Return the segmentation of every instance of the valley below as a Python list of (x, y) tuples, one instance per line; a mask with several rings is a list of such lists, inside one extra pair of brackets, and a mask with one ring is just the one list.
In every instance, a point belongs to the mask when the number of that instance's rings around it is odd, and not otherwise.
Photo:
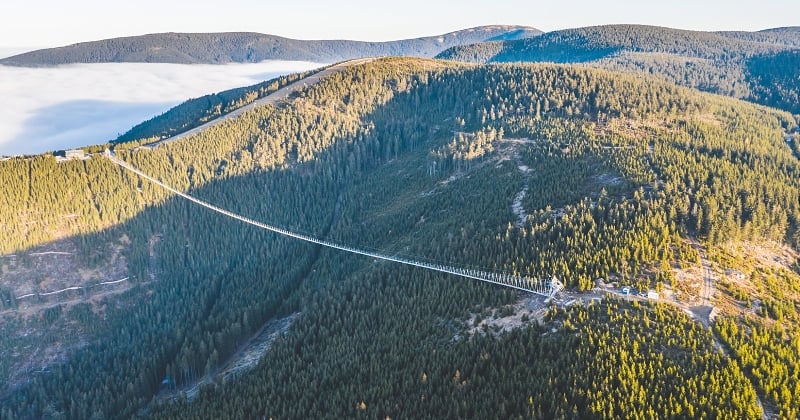
[(104, 143), (113, 140), (136, 124), (159, 114), (189, 98), (251, 84), (283, 75), (316, 68), (322, 64), (296, 61), (271, 61), (257, 64), (208, 65), (198, 66), (171, 64), (77, 64), (53, 68), (24, 69), (0, 65), (0, 80), (15, 82), (0, 83), (0, 93), (11, 108), (0, 117), (0, 156), (29, 155)]

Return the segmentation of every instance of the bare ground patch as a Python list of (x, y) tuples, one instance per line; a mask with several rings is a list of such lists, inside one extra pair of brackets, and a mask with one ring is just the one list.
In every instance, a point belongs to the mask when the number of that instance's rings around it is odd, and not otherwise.
[(761, 313), (762, 303), (766, 301), (800, 302), (800, 274), (798, 274), (798, 253), (790, 247), (772, 242), (756, 243), (747, 241), (726, 244), (716, 249), (712, 257), (714, 265), (720, 275), (718, 301), (723, 314), (754, 314)]
[(270, 320), (246, 342), (240, 346), (239, 350), (222, 363), (214, 372), (206, 375), (198, 381), (176, 389), (165, 388), (156, 396), (155, 401), (164, 401), (178, 398), (182, 393), (190, 401), (196, 397), (202, 387), (227, 382), (233, 380), (253, 369), (267, 352), (276, 339), (286, 333), (295, 320), (299, 317), (300, 313), (295, 313), (283, 318)]
[(91, 258), (87, 258), (72, 239), (62, 239), (31, 249), (0, 257), (0, 287), (14, 302), (0, 311), (0, 331), (4, 352), (0, 365), (0, 395), (32, 380), (37, 376), (66, 361), (77, 351), (85, 347), (93, 339), (94, 333), (102, 324), (109, 305), (120, 305), (108, 299), (131, 290), (134, 285), (128, 276), (127, 262), (123, 252), (131, 242), (124, 234), (116, 241), (106, 244)]
[(466, 323), (467, 335), (472, 336), (476, 334), (488, 334), (499, 335), (517, 328), (522, 328), (534, 323), (542, 323), (548, 308), (545, 298), (537, 295), (527, 294), (523, 294), (515, 304), (502, 307), (493, 310), (485, 316), (481, 314), (472, 314)]
[[(126, 284), (120, 284), (115, 287), (99, 289), (92, 287), (104, 282), (115, 281), (128, 277), (127, 262), (122, 252), (130, 241), (123, 235), (118, 242), (108, 243), (100, 252), (104, 255), (95, 265), (91, 265), (71, 239), (64, 239), (28, 250), (2, 257), (2, 272), (0, 272), (0, 287), (12, 293), (17, 298), (17, 310), (31, 314), (52, 304), (74, 298), (74, 294), (66, 293), (71, 288), (85, 288), (92, 292), (104, 293), (110, 290), (118, 290)], [(65, 294), (52, 294), (57, 291), (65, 291)], [(18, 299), (23, 296), (35, 297)]]
[(624, 136), (631, 139), (640, 140), (646, 139), (649, 130), (655, 130), (664, 131), (662, 130), (674, 131), (672, 122), (664, 119), (656, 119), (636, 120), (628, 118), (605, 118), (596, 123), (593, 130), (596, 135), (601, 136), (616, 134)]

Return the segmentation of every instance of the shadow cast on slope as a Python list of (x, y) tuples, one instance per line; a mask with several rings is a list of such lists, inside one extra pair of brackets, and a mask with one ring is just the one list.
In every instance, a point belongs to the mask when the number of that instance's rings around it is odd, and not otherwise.
[[(98, 233), (77, 236), (86, 250), (125, 234), (130, 238), (129, 272), (141, 281), (139, 290), (124, 296), (141, 299), (110, 313), (100, 338), (48, 373), (37, 378), (8, 398), (9, 407), (42, 407), (55, 401), (55, 406), (79, 415), (94, 412), (133, 414), (159, 392), (165, 377), (184, 385), (198, 380), (236, 350), (238, 345), (272, 317), (292, 313), (309, 298), (309, 293), (298, 293), (307, 275), (313, 271), (319, 255), (319, 247), (263, 231), (207, 210), (179, 198), (171, 197), (156, 205), (150, 205), (122, 223)], [(360, 127), (399, 125), (392, 130), (421, 128), (419, 135), (402, 142), (387, 133), (371, 133), (365, 127), (349, 134), (336, 134), (331, 142), (323, 145), (305, 162), (290, 161), (290, 165), (236, 175), (221, 174), (198, 182), (189, 194), (247, 217), (324, 238), (336, 218), (337, 201), (343, 188), (350, 188), (348, 181), (418, 148), (431, 146), (432, 122), (448, 121), (455, 108), (432, 89), (399, 93), (359, 115)], [(127, 157), (150, 156), (178, 177), (193, 176), (180, 152), (196, 149), (203, 139), (191, 138), (151, 151), (137, 151)], [(120, 199), (128, 199), (125, 194), (143, 194), (138, 200), (152, 203), (152, 187), (141, 184), (137, 193), (136, 180), (108, 161), (92, 162), (113, 177), (120, 173)], [(385, 230), (360, 232), (361, 213), (344, 214), (338, 219), (348, 221), (341, 229), (354, 229), (359, 244), (385, 238)], [(411, 111), (419, 92), (438, 107), (423, 116)], [(145, 284), (152, 266), (149, 246), (155, 236), (160, 238), (154, 248), (159, 268), (156, 280)], [(327, 258), (324, 264), (342, 264), (342, 260)], [(437, 135), (435, 144), (444, 143), (447, 139)], [(81, 169), (70, 164), (62, 168)], [(425, 173), (424, 166), (415, 171)]]

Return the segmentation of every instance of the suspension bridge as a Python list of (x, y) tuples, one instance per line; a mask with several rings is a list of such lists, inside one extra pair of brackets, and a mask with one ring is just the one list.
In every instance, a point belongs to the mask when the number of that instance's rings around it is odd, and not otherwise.
[(106, 149), (104, 155), (112, 162), (165, 189), (194, 203), (226, 216), (257, 227), (289, 237), (331, 248), (380, 260), (384, 260), (472, 279), (536, 294), (551, 299), (564, 288), (563, 284), (554, 276), (549, 279), (540, 280), (504, 273), (498, 273), (425, 262), (361, 249), (317, 238), (260, 222), (234, 213), (199, 199), (176, 189), (145, 173), (116, 157), (111, 150)]

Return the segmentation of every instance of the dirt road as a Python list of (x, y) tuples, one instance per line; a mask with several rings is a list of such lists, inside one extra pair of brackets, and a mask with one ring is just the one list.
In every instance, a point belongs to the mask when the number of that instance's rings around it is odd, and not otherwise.
[(286, 86), (267, 96), (203, 124), (180, 134), (142, 146), (143, 149), (151, 149), (161, 144), (185, 138), (196, 134), (213, 126), (238, 117), (251, 109), (269, 104), (273, 105), (282, 100), (286, 99), (292, 94), (317, 83), (323, 78), (339, 72), (353, 65), (358, 65), (372, 61), (376, 58), (360, 58), (339, 63), (321, 71)]

